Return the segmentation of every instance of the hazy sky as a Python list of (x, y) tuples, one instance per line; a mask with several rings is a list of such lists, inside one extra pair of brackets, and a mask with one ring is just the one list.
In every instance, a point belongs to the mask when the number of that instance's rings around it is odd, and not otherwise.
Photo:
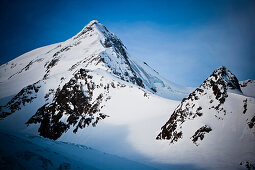
[(16, 1), (0, 0), (0, 65), (18, 56), (35, 48), (66, 40), (80, 31), (89, 21), (94, 19), (98, 20), (121, 39), (128, 49), (131, 55), (146, 62), (164, 77), (176, 83), (189, 86), (199, 86), (219, 65), (224, 65), (228, 68), (236, 75), (239, 80), (244, 80), (250, 78), (255, 80), (255, 0), (241, 0), (227, 0), (175, 1), (151, 1), (147, 0), (143, 1), (136, 0), (116, 1), (98, 1), (94, 0), (86, 1), (66, 1), (62, 0), (48, 1), (44, 0), (22, 1)]

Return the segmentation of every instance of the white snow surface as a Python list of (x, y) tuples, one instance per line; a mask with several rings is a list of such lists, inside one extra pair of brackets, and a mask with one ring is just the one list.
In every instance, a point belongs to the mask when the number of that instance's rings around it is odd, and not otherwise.
[(41, 137), (28, 134), (23, 134), (12, 132), (6, 132), (0, 131), (1, 142), (0, 169), (33, 169), (35, 168), (39, 170), (45, 169), (49, 170), (58, 169), (81, 170), (89, 170), (108, 169), (117, 170), (122, 169), (126, 170), (135, 169), (143, 170), (156, 169), (137, 162), (133, 161), (110, 154), (105, 153), (89, 147), (82, 145), (80, 145), (64, 142), (55, 141), (47, 139)]

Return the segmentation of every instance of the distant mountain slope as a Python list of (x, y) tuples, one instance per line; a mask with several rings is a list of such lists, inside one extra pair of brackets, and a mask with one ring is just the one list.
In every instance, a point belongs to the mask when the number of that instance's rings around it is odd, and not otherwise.
[(242, 90), (243, 94), (248, 96), (255, 97), (255, 81), (250, 79), (249, 80), (241, 81), (239, 82), (241, 90)]
[(51, 169), (74, 170), (78, 169), (82, 170), (109, 169), (124, 169), (128, 170), (133, 169), (142, 170), (155, 169), (137, 162), (132, 161), (113, 155), (105, 153), (99, 151), (82, 145), (78, 145), (70, 143), (59, 142), (46, 139), (37, 136), (11, 133), (8, 133), (0, 131), (1, 144), (0, 147), (1, 151), (0, 158), (0, 169), (24, 169), (31, 170), (35, 168), (39, 170), (42, 169)]

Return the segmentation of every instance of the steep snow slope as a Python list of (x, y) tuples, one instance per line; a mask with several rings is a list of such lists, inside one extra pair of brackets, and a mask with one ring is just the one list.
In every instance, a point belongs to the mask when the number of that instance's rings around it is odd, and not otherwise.
[[(85, 68), (89, 70), (93, 70), (100, 69), (108, 72), (115, 77), (119, 78), (127, 82), (130, 82), (141, 87), (144, 87), (148, 90), (159, 95), (166, 97), (180, 100), (190, 92), (190, 88), (183, 87), (162, 79), (158, 74), (145, 63), (137, 60), (129, 55), (126, 48), (119, 39), (104, 26), (97, 21), (93, 20), (76, 35), (67, 41), (36, 49), (21, 56), (5, 64), (0, 67), (0, 96), (3, 97), (14, 95), (23, 88), (36, 82), (41, 81), (48, 84), (51, 79), (59, 80), (64, 77), (63, 83), (69, 80), (75, 72), (81, 68)], [(47, 85), (51, 87), (46, 87), (46, 92), (49, 88), (56, 89), (59, 83)]]
[(0, 131), (1, 144), (0, 147), (1, 151), (0, 158), (0, 169), (34, 169), (36, 166), (36, 169), (78, 169), (90, 170), (101, 169), (124, 169), (128, 170), (133, 169), (143, 169), (155, 169), (137, 162), (132, 161), (113, 155), (105, 153), (99, 151), (83, 145), (79, 145), (70, 143), (58, 142), (32, 135), (15, 133), (11, 132), (8, 133)]
[[(171, 145), (169, 148), (169, 152), (176, 152), (185, 148), (189, 151), (193, 152), (194, 162), (198, 161), (212, 168), (217, 164), (216, 168), (238, 169), (239, 164), (247, 161), (254, 164), (255, 150), (255, 131), (254, 127), (255, 117), (255, 98), (243, 95), (236, 77), (228, 70), (224, 67), (220, 67), (198, 88), (194, 91), (186, 98), (185, 97), (175, 110), (161, 130), (157, 137), (158, 140), (168, 140)], [(183, 157), (186, 159), (192, 159), (187, 156)]]

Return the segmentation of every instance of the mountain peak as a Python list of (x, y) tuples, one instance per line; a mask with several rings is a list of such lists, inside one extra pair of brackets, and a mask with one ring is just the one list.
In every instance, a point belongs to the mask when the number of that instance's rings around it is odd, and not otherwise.
[(92, 20), (88, 23), (91, 24), (96, 24), (101, 23), (97, 20)]
[(232, 89), (236, 89), (241, 92), (241, 91), (238, 79), (236, 77), (233, 73), (224, 66), (219, 66), (221, 67), (218, 67), (206, 81), (215, 82), (224, 86), (227, 88)]
[(226, 73), (231, 73), (229, 74), (233, 75), (225, 66), (221, 66), (219, 67), (216, 69), (215, 69), (213, 73), (218, 75), (221, 76), (228, 74)]
[[(179, 139), (183, 137), (183, 133), (181, 129), (183, 123), (187, 120), (193, 120), (194, 118), (203, 116), (202, 110), (215, 110), (215, 116), (220, 119), (223, 119), (223, 117), (220, 113), (226, 114), (226, 111), (222, 105), (224, 104), (228, 96), (228, 89), (237, 90), (241, 92), (238, 80), (225, 66), (220, 66), (205, 80), (201, 86), (191, 93), (188, 97), (183, 99), (181, 103), (175, 110), (166, 124), (161, 128), (162, 130), (156, 138), (157, 139), (166, 139), (170, 140), (170, 143), (176, 143)], [(198, 129), (197, 133), (204, 133), (204, 132), (208, 133), (212, 130), (209, 126), (205, 125)], [(211, 104), (203, 106), (203, 102), (201, 102), (205, 100), (210, 100), (206, 102)], [(197, 139), (193, 141), (196, 145)], [(208, 96), (204, 99), (203, 96)], [(196, 135), (194, 133), (194, 138)]]
[(89, 22), (78, 34), (73, 37), (74, 41), (76, 39), (80, 39), (80, 37), (82, 37), (87, 34), (94, 33), (92, 32), (96, 32), (103, 35), (104, 37), (113, 36), (114, 34), (109, 31), (105, 26), (98, 21), (97, 20), (93, 20)]
[(104, 27), (99, 21), (95, 20), (91, 20), (83, 29), (94, 26), (95, 25), (99, 26), (103, 26)]
[[(227, 106), (232, 103), (230, 103), (232, 96), (232, 89), (239, 93), (242, 93), (238, 80), (235, 75), (230, 72), (225, 66), (220, 66), (203, 82), (201, 86), (192, 92), (188, 97), (183, 99), (181, 103), (177, 107), (172, 114), (170, 118), (162, 128), (156, 139), (159, 140), (165, 139), (170, 140), (170, 143), (175, 143), (181, 139), (184, 138), (185, 134), (189, 134), (188, 140), (192, 140), (193, 143), (198, 146), (199, 142), (203, 140), (205, 134), (209, 134), (214, 129), (208, 125), (212, 125), (211, 120), (216, 121), (225, 119), (225, 115), (235, 112), (231, 110), (232, 108), (232, 104), (230, 108)], [(194, 122), (194, 120), (197, 121), (200, 127), (196, 127), (197, 129), (194, 128), (194, 132), (191, 136), (190, 131), (185, 131), (183, 127), (188, 123), (185, 122)], [(244, 110), (242, 111), (245, 115), (247, 109), (246, 106), (247, 99), (242, 101)], [(203, 120), (208, 119), (208, 122), (200, 122), (201, 118), (199, 117), (203, 117)]]

